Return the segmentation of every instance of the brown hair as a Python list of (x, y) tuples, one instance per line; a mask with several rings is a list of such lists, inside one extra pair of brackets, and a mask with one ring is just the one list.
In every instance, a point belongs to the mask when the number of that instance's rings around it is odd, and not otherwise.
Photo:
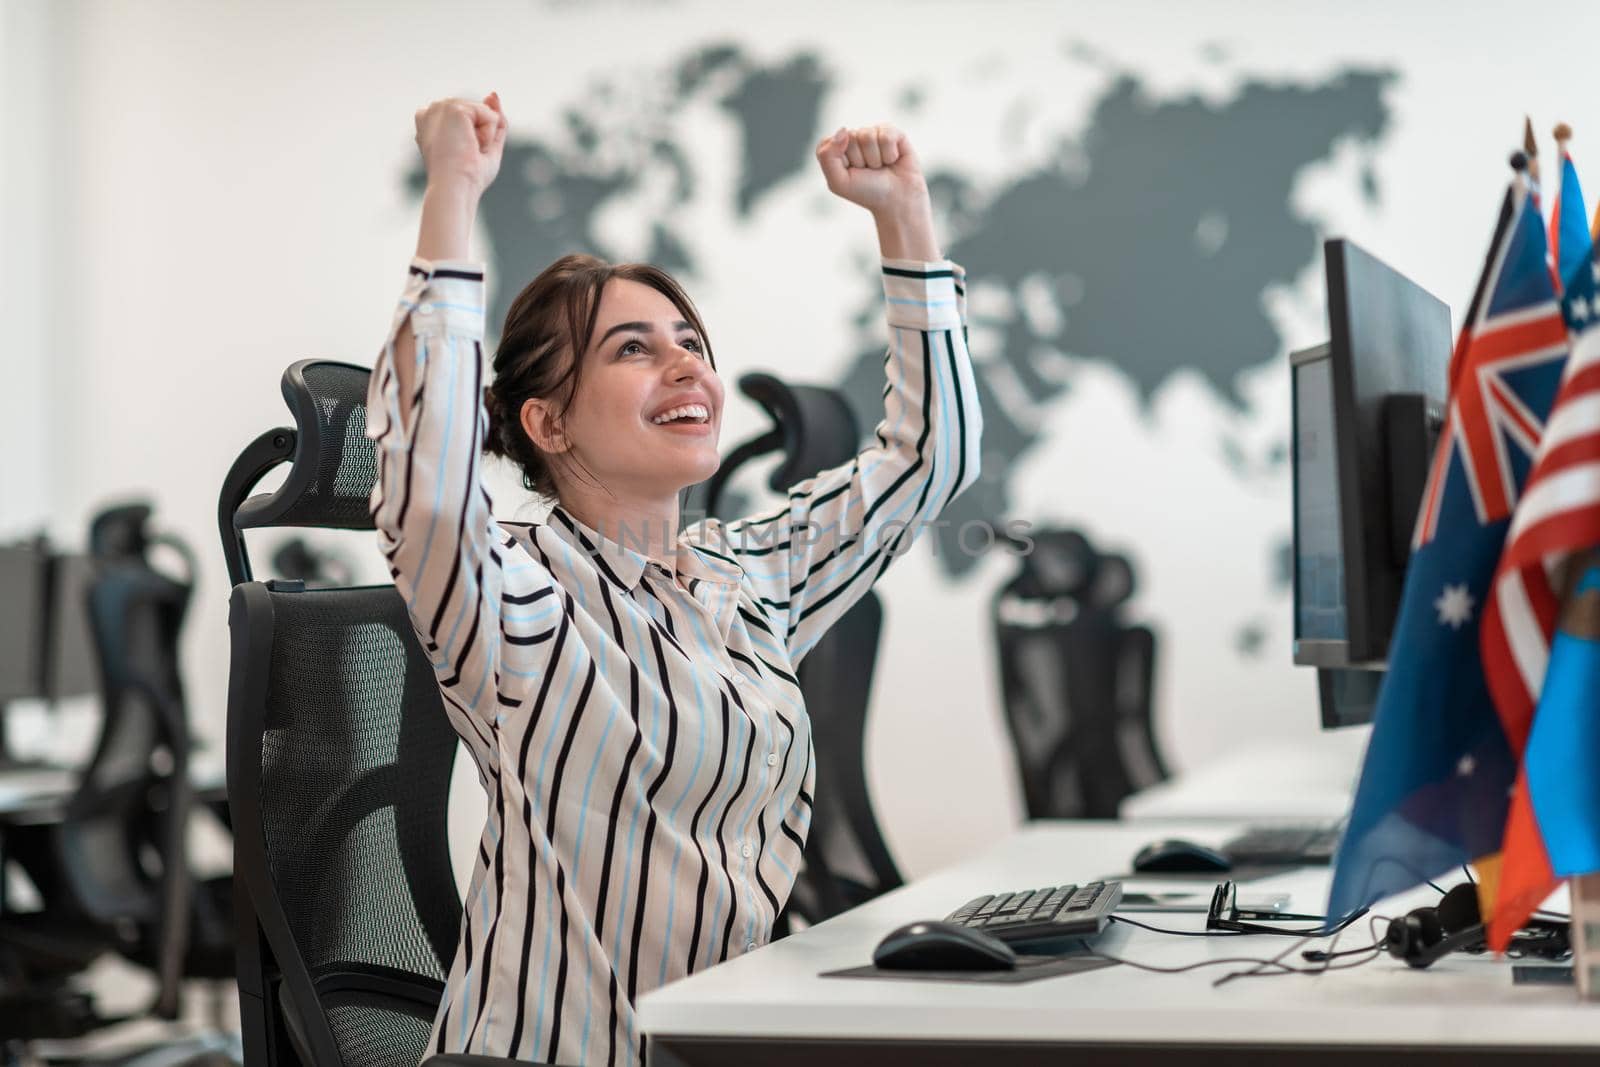
[(557, 398), (559, 419), (566, 417), (581, 379), (583, 362), (594, 332), (602, 291), (611, 279), (629, 280), (651, 287), (664, 295), (699, 334), (708, 361), (715, 367), (710, 342), (698, 312), (679, 283), (660, 268), (642, 263), (612, 264), (595, 256), (572, 254), (556, 260), (523, 289), (510, 305), (493, 360), (494, 382), (483, 391), (489, 422), (484, 451), (508, 458), (521, 469), (525, 488), (550, 498), (557, 494), (550, 456), (538, 448), (521, 426), (521, 411), (530, 398)]

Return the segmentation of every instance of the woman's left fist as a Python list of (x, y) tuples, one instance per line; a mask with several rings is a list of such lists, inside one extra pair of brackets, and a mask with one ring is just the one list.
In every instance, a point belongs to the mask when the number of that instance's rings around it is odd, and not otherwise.
[(927, 187), (918, 158), (906, 135), (892, 125), (878, 125), (853, 129), (843, 128), (818, 143), (816, 156), (830, 191), (846, 200), (866, 208), (876, 216), (926, 210), (929, 202)]

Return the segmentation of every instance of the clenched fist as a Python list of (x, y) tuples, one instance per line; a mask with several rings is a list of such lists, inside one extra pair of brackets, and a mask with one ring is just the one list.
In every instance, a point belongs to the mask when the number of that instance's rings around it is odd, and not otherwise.
[(853, 129), (843, 128), (818, 143), (816, 155), (829, 189), (841, 198), (866, 208), (876, 216), (884, 214), (904, 215), (927, 210), (928, 191), (918, 158), (906, 135), (893, 126), (877, 125)]
[(497, 94), (492, 92), (481, 103), (457, 98), (436, 101), (415, 112), (416, 139), (423, 161), (430, 186), (463, 186), (472, 193), (480, 195), (494, 181), (500, 166), (507, 129), (507, 122)]

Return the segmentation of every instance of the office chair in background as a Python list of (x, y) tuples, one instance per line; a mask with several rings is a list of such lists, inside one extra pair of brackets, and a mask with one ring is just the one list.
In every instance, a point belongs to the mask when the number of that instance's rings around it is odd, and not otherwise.
[[(228, 785), (234, 813), (238, 973), (245, 1062), (249, 1067), (414, 1067), (422, 1058), (458, 941), (462, 912), (448, 848), (448, 795), (458, 741), (445, 713), (434, 673), (394, 586), (308, 589), (299, 581), (253, 582), (243, 537), (246, 530), (288, 526), (372, 530), (369, 502), (377, 471), (374, 445), (364, 436), (368, 369), (340, 363), (304, 360), (287, 368), (281, 385), (296, 426), (267, 431), (248, 446), (228, 474), (218, 508), (225, 557), (235, 585), (230, 614), (232, 645), (228, 707)], [(272, 494), (248, 495), (264, 474), (286, 460), (293, 463), (282, 486)]]
[[(879, 829), (867, 787), (864, 753), (867, 711), (883, 616), (881, 601), (870, 591), (808, 652), (796, 672), (812, 723), (817, 789), (803, 865), (786, 910), (814, 924), (903, 884)], [(739, 378), (739, 389), (762, 406), (775, 423), (772, 429), (734, 448), (714, 476), (690, 495), (691, 503), (712, 516), (728, 518), (720, 513), (730, 478), (748, 461), (779, 451), (783, 457), (767, 482), (776, 492), (854, 457), (861, 439), (855, 419), (843, 396), (831, 388), (789, 385), (770, 375), (752, 372)]]
[[(154, 972), (159, 984), (148, 1014), (170, 1021), (179, 1018), (182, 983), (187, 979), (229, 979), (233, 973), (233, 937), (229, 919), (230, 879), (196, 880), (189, 869), (186, 836), (193, 792), (188, 773), (191, 740), (178, 663), (179, 638), (193, 588), (193, 556), (180, 541), (148, 535), (149, 506), (139, 504), (108, 509), (91, 524), (89, 569), (82, 592), (102, 697), (101, 726), (95, 748), (64, 808), (29, 824), (7, 827), (8, 848), (23, 866), (44, 904), (40, 911), (0, 914), (0, 939), (22, 984), (61, 982), (110, 950)], [(151, 544), (170, 543), (186, 565), (176, 577), (154, 567), (146, 555)], [(214, 1050), (205, 1042), (187, 1048), (191, 1058)], [(173, 1063), (183, 1058), (180, 1046), (167, 1046)], [(122, 1020), (93, 1016), (95, 1027)]]
[(1028, 532), (1034, 543), (1031, 553), (1019, 556), (1019, 570), (994, 597), (993, 614), (1005, 714), (1016, 753), (1028, 818), (1115, 818), (1122, 798), (1169, 776), (1154, 737), (1152, 714), (1155, 638), (1149, 627), (1125, 623), (1121, 609), (1134, 590), (1134, 571), (1124, 556), (1100, 553), (1076, 530), (1036, 528)]

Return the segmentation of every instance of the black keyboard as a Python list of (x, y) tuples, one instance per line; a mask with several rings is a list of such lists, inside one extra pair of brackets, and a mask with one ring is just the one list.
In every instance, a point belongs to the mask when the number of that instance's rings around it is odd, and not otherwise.
[(1327, 865), (1331, 863), (1342, 837), (1343, 825), (1314, 824), (1253, 827), (1223, 845), (1221, 850), (1237, 865), (1261, 864), (1274, 865)]
[(1119, 881), (1060, 886), (981, 896), (969, 901), (946, 918), (948, 923), (977, 928), (1010, 944), (1050, 940), (1070, 936), (1094, 936), (1102, 931), (1123, 896), (1123, 884)]

